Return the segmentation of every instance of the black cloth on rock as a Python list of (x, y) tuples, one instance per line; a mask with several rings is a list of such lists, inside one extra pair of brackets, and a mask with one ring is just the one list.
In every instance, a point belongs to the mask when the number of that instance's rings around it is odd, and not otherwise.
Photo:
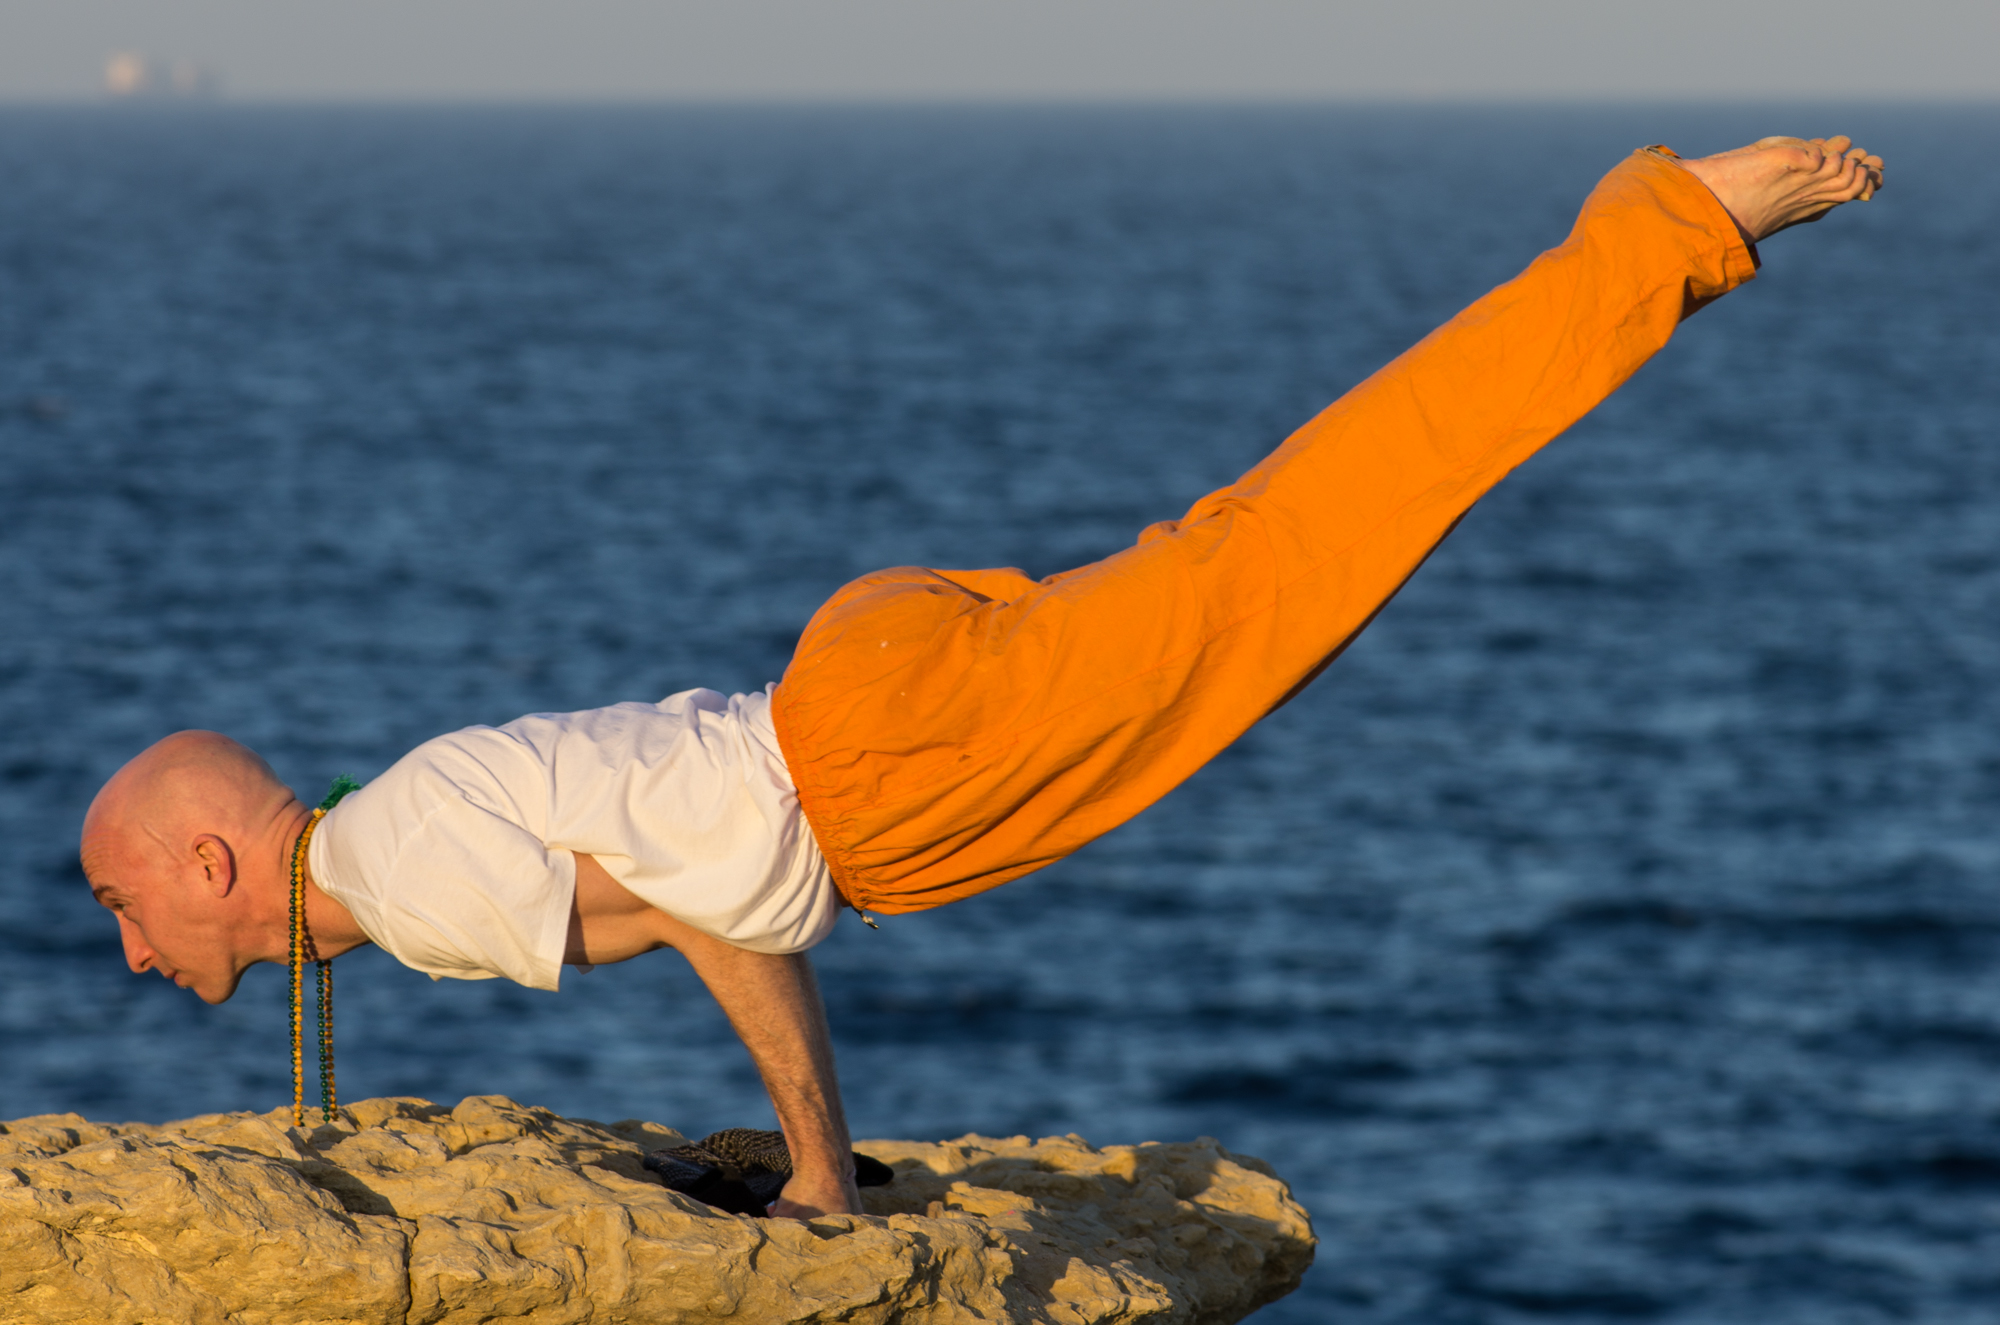
[[(735, 1128), (719, 1131), (689, 1145), (655, 1151), (644, 1156), (643, 1165), (671, 1189), (728, 1212), (763, 1217), (790, 1177), (793, 1165), (782, 1132)], [(887, 1185), (894, 1179), (894, 1170), (880, 1161), (857, 1152), (852, 1155), (858, 1187)]]

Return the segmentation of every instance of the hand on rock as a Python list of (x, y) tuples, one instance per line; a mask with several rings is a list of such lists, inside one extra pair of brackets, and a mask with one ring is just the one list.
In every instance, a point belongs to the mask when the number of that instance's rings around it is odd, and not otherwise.
[(774, 1217), (804, 1220), (827, 1214), (858, 1214), (863, 1212), (858, 1191), (851, 1176), (843, 1180), (827, 1175), (819, 1179), (795, 1173), (785, 1186), (777, 1199), (767, 1207), (767, 1214)]

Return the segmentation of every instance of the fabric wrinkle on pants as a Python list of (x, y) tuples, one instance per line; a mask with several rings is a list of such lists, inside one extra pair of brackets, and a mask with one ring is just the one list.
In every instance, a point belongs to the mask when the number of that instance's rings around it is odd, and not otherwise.
[(1312, 679), (1364, 628), (1471, 506), (1504, 476), (1605, 398), (1666, 343), (1681, 319), (1754, 276), (1756, 257), (1719, 201), (1664, 148), (1637, 151), (1596, 187), (1569, 238), (1328, 407), (1235, 483), (1201, 498), (1182, 519), (1151, 525), (1128, 550), (1037, 582), (1012, 569), (891, 568), (840, 588), (811, 620), (774, 698), (773, 719), (804, 810), (843, 894), (856, 908), (891, 914), (931, 908), (999, 885), (1057, 861), (1150, 806)]

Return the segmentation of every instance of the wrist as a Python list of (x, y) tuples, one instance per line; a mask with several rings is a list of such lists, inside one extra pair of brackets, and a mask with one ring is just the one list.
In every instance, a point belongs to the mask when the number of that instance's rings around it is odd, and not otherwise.
[(854, 1163), (851, 1156), (844, 1157), (844, 1162), (830, 1155), (815, 1155), (793, 1155), (793, 1179), (817, 1184), (826, 1182), (841, 1183), (851, 1182), (854, 1177)]

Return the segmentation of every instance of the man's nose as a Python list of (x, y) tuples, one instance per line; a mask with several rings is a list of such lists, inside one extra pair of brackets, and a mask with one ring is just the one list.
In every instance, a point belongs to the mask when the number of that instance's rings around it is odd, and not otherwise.
[(157, 955), (145, 941), (138, 928), (121, 914), (118, 919), (124, 952), (130, 969), (135, 973), (144, 973), (149, 970), (157, 959)]

